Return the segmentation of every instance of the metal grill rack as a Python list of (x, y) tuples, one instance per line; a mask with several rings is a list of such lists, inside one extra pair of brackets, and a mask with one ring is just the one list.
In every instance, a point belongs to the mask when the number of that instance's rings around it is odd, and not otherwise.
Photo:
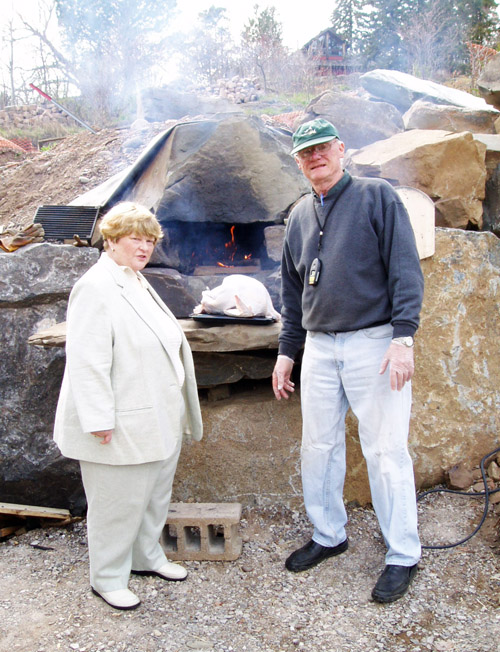
[(46, 205), (38, 208), (34, 218), (34, 222), (40, 223), (44, 228), (46, 240), (55, 240), (59, 241), (70, 240), (76, 235), (90, 243), (100, 211), (100, 207), (90, 206), (68, 206)]

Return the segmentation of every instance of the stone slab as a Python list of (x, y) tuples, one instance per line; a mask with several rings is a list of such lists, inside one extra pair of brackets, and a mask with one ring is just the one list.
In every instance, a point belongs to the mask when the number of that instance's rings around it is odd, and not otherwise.
[[(278, 338), (281, 328), (281, 323), (277, 322), (267, 325), (252, 326), (243, 324), (207, 327), (191, 319), (180, 319), (180, 323), (193, 351), (216, 352), (222, 352), (267, 349), (278, 349)], [(66, 335), (66, 323), (62, 322), (31, 335), (28, 339), (29, 344), (40, 346), (64, 346)]]

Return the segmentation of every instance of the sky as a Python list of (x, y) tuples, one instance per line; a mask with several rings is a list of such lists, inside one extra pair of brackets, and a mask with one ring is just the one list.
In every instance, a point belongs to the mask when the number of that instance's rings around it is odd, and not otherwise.
[[(180, 12), (179, 27), (181, 31), (188, 31), (192, 26), (195, 18), (199, 12), (207, 9), (212, 5), (225, 8), (230, 22), (230, 29), (234, 39), (238, 41), (242, 30), (249, 17), (253, 16), (255, 3), (259, 5), (259, 11), (275, 6), (277, 19), (282, 25), (283, 45), (293, 50), (300, 48), (313, 37), (331, 25), (330, 19), (335, 4), (334, 0), (313, 0), (306, 5), (292, 0), (177, 0), (177, 5)], [(39, 0), (0, 0), (0, 25), (7, 22), (8, 18), (16, 11), (27, 17), (36, 18)]]
[[(171, 26), (174, 33), (187, 33), (193, 29), (198, 14), (212, 6), (225, 8), (231, 34), (235, 43), (239, 45), (242, 30), (249, 19), (254, 16), (254, 8), (257, 3), (260, 11), (274, 6), (276, 21), (281, 24), (283, 44), (292, 51), (299, 49), (312, 38), (331, 25), (331, 18), (336, 0), (312, 0), (307, 5), (289, 0), (177, 0), (178, 19)], [(19, 14), (34, 27), (39, 25), (38, 16), (47, 14), (40, 9), (51, 5), (53, 0), (0, 0), (0, 34), (13, 18), (15, 26), (19, 27), (19, 20), (15, 14)], [(17, 68), (28, 70), (35, 67), (38, 54), (34, 49), (34, 41), (26, 42), (18, 41), (16, 45), (15, 58)], [(7, 65), (10, 54), (7, 41), (0, 43), (0, 81), (8, 88), (9, 82)], [(163, 65), (161, 71), (161, 79), (166, 82), (174, 80), (179, 76), (178, 60), (172, 56), (168, 63)], [(55, 15), (47, 34), (57, 47), (61, 48)]]
[(275, 16), (282, 26), (283, 45), (293, 50), (299, 49), (313, 37), (331, 25), (331, 17), (335, 3), (331, 0), (314, 0), (306, 4), (296, 1), (288, 0), (178, 0), (178, 7), (186, 6), (183, 15), (183, 23), (187, 28), (197, 14), (213, 5), (226, 8), (227, 13), (233, 38), (238, 38), (249, 18), (254, 15), (254, 5), (259, 4), (259, 11), (272, 7), (276, 8)]

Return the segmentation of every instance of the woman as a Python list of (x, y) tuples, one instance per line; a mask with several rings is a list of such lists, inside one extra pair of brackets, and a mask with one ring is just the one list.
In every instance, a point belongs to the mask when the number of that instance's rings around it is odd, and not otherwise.
[(187, 574), (184, 568), (167, 560), (159, 541), (166, 520), (175, 471), (184, 434), (200, 441), (202, 427), (192, 355), (183, 331), (173, 315), (140, 272), (149, 261), (155, 245), (162, 236), (160, 225), (153, 214), (143, 207), (131, 202), (123, 202), (112, 208), (104, 217), (100, 226), (105, 250), (96, 264), (75, 284), (69, 299), (67, 319), (66, 366), (56, 414), (54, 438), (64, 456), (79, 460), (88, 506), (87, 523), (91, 590), (114, 608), (133, 609), (139, 606), (140, 599), (127, 588), (130, 573), (155, 575), (167, 580), (182, 581)]

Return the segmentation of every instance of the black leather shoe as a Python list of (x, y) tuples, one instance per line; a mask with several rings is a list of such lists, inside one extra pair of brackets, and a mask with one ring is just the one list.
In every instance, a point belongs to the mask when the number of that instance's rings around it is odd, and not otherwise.
[(408, 567), (397, 565), (386, 565), (384, 570), (378, 580), (372, 592), (372, 599), (378, 602), (385, 603), (392, 602), (402, 597), (407, 591), (411, 582), (415, 575), (417, 570), (417, 563), (413, 566)]
[(334, 547), (325, 547), (311, 540), (305, 545), (291, 554), (287, 559), (284, 566), (290, 571), (297, 572), (306, 570), (314, 566), (329, 557), (341, 554), (347, 550), (348, 546), (348, 538), (345, 541)]

